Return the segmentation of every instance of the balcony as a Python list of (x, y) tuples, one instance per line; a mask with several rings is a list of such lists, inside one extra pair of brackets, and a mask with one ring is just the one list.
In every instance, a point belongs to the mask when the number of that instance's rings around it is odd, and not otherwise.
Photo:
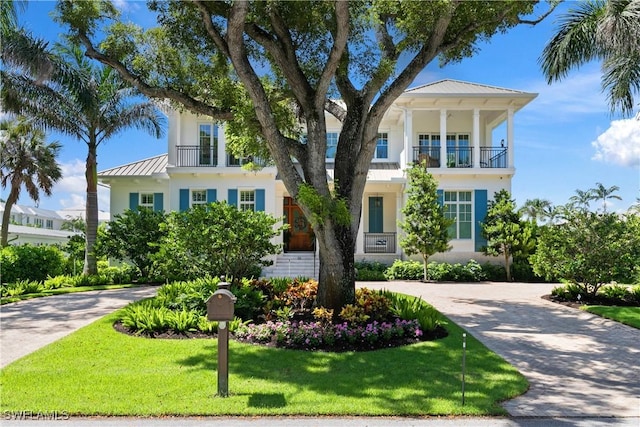
[(266, 167), (268, 162), (259, 157), (250, 156), (242, 158), (239, 158), (232, 155), (227, 155), (227, 167), (241, 167), (249, 163), (253, 163), (260, 167)]
[[(446, 168), (472, 168), (474, 164), (473, 147), (465, 146), (449, 146), (446, 150)], [(480, 147), (480, 160), (479, 167), (484, 168), (507, 168), (507, 148), (503, 147)], [(413, 146), (413, 162), (420, 164), (426, 162), (426, 168), (442, 168), (440, 158), (440, 147), (420, 146)]]
[(364, 253), (396, 253), (396, 232), (374, 233), (364, 232)]
[(217, 166), (217, 147), (186, 146), (177, 146), (176, 166), (181, 167), (213, 167)]

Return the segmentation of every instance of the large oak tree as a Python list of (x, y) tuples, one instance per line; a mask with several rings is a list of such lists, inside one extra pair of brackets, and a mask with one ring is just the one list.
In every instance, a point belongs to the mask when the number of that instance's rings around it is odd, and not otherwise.
[[(475, 53), (478, 42), (523, 23), (533, 24), (549, 12), (533, 20), (523, 19), (533, 14), (536, 1), (446, 1), (410, 2), (369, 0), (361, 1), (250, 2), (246, 1), (150, 1), (147, 7), (157, 15), (158, 27), (144, 29), (122, 21), (116, 8), (108, 2), (59, 2), (57, 8), (60, 20), (70, 24), (71, 32), (85, 47), (88, 55), (117, 70), (123, 77), (147, 96), (170, 100), (174, 105), (229, 123), (228, 130), (233, 149), (270, 154), (290, 195), (294, 197), (313, 226), (320, 252), (319, 305), (336, 309), (353, 300), (355, 291), (354, 251), (367, 172), (375, 150), (378, 127), (386, 111), (427, 65), (439, 57), (445, 62), (459, 60)], [(326, 112), (342, 123), (335, 159), (334, 182), (328, 182), (326, 171)], [(300, 138), (301, 128), (307, 134), (303, 143)]]

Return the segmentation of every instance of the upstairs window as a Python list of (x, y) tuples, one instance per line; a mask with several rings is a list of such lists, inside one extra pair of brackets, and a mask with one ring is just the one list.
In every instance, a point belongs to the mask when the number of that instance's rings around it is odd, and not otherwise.
[(334, 132), (328, 132), (327, 135), (327, 139), (326, 158), (330, 159), (334, 159), (336, 155), (337, 146), (338, 142), (338, 133)]
[(218, 131), (218, 127), (210, 123), (205, 124), (200, 124), (199, 127), (198, 143), (199, 147), (199, 164), (202, 165), (217, 166), (217, 153)]
[(46, 221), (46, 228), (49, 229), (53, 229), (53, 221), (54, 220), (48, 219)]
[(388, 133), (378, 133), (376, 148), (375, 155), (374, 153), (374, 158), (379, 159), (388, 159)]

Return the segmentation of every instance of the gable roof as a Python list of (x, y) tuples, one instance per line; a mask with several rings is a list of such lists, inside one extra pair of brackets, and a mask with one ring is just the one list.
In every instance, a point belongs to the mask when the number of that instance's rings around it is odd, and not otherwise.
[(450, 79), (445, 79), (430, 83), (413, 88), (408, 89), (402, 94), (411, 95), (416, 95), (420, 94), (424, 95), (441, 96), (489, 96), (502, 95), (513, 96), (524, 95), (535, 96), (535, 94), (521, 91), (493, 86), (474, 83)]
[(168, 164), (168, 154), (163, 154), (157, 156), (105, 170), (98, 173), (99, 177), (122, 176), (151, 176), (155, 174), (160, 174), (165, 172)]

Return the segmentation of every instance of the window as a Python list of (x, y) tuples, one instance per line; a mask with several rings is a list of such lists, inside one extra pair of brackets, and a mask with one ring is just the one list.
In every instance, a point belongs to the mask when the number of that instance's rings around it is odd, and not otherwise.
[(199, 164), (204, 165), (217, 166), (217, 153), (218, 129), (215, 125), (208, 123), (208, 124), (199, 124), (199, 142), (198, 140), (199, 148)]
[(46, 221), (46, 228), (49, 229), (53, 229), (53, 221), (54, 220), (48, 219)]
[(140, 193), (139, 207), (144, 207), (153, 210), (154, 206), (154, 194), (152, 193)]
[(35, 226), (39, 228), (42, 228), (44, 224), (44, 220), (40, 218), (35, 218), (34, 223)]
[(198, 205), (204, 205), (207, 203), (206, 190), (192, 190), (191, 193), (191, 205), (192, 207)]
[(472, 200), (471, 191), (445, 191), (444, 195), (445, 217), (454, 219), (456, 221), (449, 227), (449, 236), (453, 239), (471, 239), (472, 235)]
[(424, 147), (438, 148), (439, 150), (440, 144), (440, 135), (438, 134), (419, 134), (418, 137), (419, 145), (421, 148)]
[(338, 141), (338, 133), (332, 132), (328, 132), (327, 135), (327, 139), (326, 158), (331, 158), (331, 159), (335, 158), (336, 154), (337, 147)]
[(376, 148), (376, 150), (374, 154), (374, 158), (379, 159), (388, 159), (388, 133), (378, 133)]
[(471, 156), (470, 138), (469, 134), (451, 134), (446, 136), (447, 142), (447, 167), (472, 167)]
[(240, 210), (248, 210), (255, 211), (255, 190), (240, 190), (240, 199), (239, 206)]

